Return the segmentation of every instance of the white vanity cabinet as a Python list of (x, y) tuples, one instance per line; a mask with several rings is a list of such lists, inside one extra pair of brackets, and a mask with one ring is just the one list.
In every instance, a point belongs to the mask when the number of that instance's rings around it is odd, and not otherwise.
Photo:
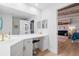
[(10, 51), (11, 56), (23, 56), (23, 41), (21, 41), (11, 46), (11, 53)]
[(32, 46), (33, 48), (32, 39), (24, 39), (24, 40), (17, 43), (11, 46), (11, 56), (32, 56), (33, 52), (32, 50), (33, 50)]
[[(40, 48), (44, 50), (48, 49), (48, 38), (45, 37), (49, 36), (45, 34), (41, 35), (33, 34), (30, 34), (26, 35), (14, 35), (10, 36), (9, 40), (1, 42), (0, 43), (0, 56), (33, 56), (33, 45), (32, 40), (33, 42), (34, 38), (38, 38), (41, 40), (39, 41), (40, 43), (38, 47), (40, 46)], [(43, 37), (43, 38), (42, 39), (42, 37)], [(46, 39), (45, 40), (45, 38), (46, 38)]]
[(39, 38), (40, 42), (39, 40), (39, 48), (43, 51), (48, 49), (49, 47), (48, 48), (49, 42), (49, 38), (50, 37), (47, 36)]
[(32, 39), (27, 39), (29, 40), (24, 40), (24, 48), (23, 53), (24, 51), (24, 56), (32, 56), (33, 54), (33, 46)]

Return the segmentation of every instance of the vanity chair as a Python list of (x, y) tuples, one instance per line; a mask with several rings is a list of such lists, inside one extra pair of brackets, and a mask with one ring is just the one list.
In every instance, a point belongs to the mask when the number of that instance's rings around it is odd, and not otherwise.
[(35, 43), (39, 43), (40, 40), (36, 40), (38, 39), (34, 40), (33, 41), (33, 54), (35, 57), (38, 53), (38, 50), (37, 52), (38, 47), (35, 47), (38, 45)]

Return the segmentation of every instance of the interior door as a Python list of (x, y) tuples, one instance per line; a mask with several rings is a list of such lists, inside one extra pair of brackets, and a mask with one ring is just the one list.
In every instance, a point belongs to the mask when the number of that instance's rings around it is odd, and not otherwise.
[(20, 34), (22, 35), (31, 33), (30, 32), (30, 22), (25, 20), (20, 20)]

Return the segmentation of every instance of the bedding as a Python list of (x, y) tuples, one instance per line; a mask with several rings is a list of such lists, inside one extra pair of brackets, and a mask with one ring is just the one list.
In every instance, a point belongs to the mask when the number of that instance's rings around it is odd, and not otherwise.
[(79, 40), (79, 32), (75, 32), (75, 34), (74, 32), (71, 39), (74, 40), (72, 41)]

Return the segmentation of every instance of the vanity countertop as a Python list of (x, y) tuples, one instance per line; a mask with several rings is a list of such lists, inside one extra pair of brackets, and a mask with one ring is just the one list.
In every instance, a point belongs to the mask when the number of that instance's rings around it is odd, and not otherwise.
[(30, 34), (26, 35), (10, 35), (8, 39), (8, 40), (0, 42), (0, 48), (2, 46), (6, 46), (10, 47), (11, 45), (16, 44), (16, 43), (21, 41), (22, 40), (34, 38), (37, 38), (47, 36), (47, 34)]

